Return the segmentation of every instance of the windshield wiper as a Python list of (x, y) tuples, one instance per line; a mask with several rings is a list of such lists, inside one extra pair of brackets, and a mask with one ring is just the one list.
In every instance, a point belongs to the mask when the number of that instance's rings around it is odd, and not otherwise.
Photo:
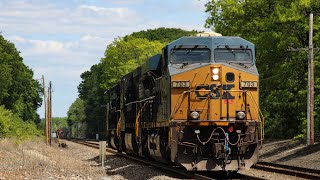
[(232, 62), (228, 62), (229, 65), (233, 64), (241, 66), (247, 69), (248, 68), (252, 67), (254, 64), (252, 63), (247, 63), (251, 65), (249, 66), (248, 66), (243, 63)]
[(194, 50), (198, 48), (197, 47), (200, 45), (195, 45), (191, 50), (190, 48), (186, 54), (188, 54)]
[(183, 62), (181, 66), (179, 67), (182, 69), (190, 63), (186, 62)]
[(233, 54), (235, 58), (236, 55), (233, 49), (232, 49), (227, 45), (225, 45), (225, 48)]

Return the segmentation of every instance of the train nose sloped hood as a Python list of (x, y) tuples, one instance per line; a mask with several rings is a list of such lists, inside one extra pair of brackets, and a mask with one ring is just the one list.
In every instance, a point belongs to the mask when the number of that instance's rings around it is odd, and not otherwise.
[[(214, 50), (217, 48), (226, 47), (224, 46), (233, 47), (238, 47), (236, 48), (244, 47), (252, 50), (252, 58), (255, 59), (255, 45), (250, 42), (246, 40), (239, 37), (218, 36), (216, 37), (182, 37), (172, 42), (167, 46), (168, 50), (167, 52), (168, 62), (168, 67), (170, 76), (188, 71), (194, 69), (206, 66), (210, 64), (215, 63)], [(172, 50), (185, 47), (185, 46), (192, 47), (204, 47), (210, 50), (210, 62), (199, 62), (185, 64), (181, 63), (174, 64), (171, 61)], [(243, 66), (231, 63), (225, 63), (226, 66), (229, 66), (240, 70), (244, 70), (252, 74), (258, 74), (255, 65), (255, 61), (254, 64), (250, 66)]]

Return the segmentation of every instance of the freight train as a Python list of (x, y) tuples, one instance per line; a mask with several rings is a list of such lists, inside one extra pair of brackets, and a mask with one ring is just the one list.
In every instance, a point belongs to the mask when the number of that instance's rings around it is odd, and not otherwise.
[(121, 78), (117, 84), (105, 92), (107, 99), (107, 137), (109, 146), (122, 152), (148, 158), (152, 158), (158, 161), (177, 164), (191, 171), (236, 171), (242, 169), (248, 169), (258, 161), (258, 153), (263, 141), (263, 117), (259, 108), (259, 75), (255, 64), (256, 50), (254, 44), (239, 37), (232, 37), (203, 33), (197, 36), (182, 37), (168, 44), (163, 48), (162, 53), (152, 57), (143, 64)]

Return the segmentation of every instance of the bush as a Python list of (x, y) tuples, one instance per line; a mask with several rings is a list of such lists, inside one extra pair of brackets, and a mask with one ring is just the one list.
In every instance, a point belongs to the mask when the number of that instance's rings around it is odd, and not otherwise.
[(0, 137), (3, 138), (15, 138), (19, 140), (24, 140), (32, 138), (36, 136), (40, 136), (41, 134), (39, 130), (37, 130), (36, 125), (32, 122), (25, 122), (20, 118), (16, 115), (14, 114), (10, 111), (6, 109), (2, 106), (0, 106)]

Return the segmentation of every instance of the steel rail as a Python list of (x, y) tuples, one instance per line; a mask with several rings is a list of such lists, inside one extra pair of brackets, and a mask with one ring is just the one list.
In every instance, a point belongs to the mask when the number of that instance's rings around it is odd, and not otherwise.
[[(141, 158), (137, 156), (130, 155), (122, 153), (108, 147), (106, 149), (107, 152), (112, 153), (121, 157), (122, 157), (141, 163), (158, 168), (166, 172), (169, 172), (180, 175), (183, 177), (189, 178), (197, 180), (206, 180), (221, 179), (221, 178), (225, 179), (226, 174), (222, 175), (214, 172), (199, 172), (199, 173), (187, 171), (184, 169), (182, 169), (177, 166), (173, 166), (161, 163), (162, 162), (153, 161)], [(99, 143), (97, 142), (93, 142), (89, 140), (73, 139), (70, 140), (70, 141), (84, 145), (94, 148), (99, 149)], [(237, 179), (262, 179), (256, 177), (240, 174), (232, 174), (232, 179), (236, 178)], [(213, 176), (214, 177), (209, 177), (209, 176)], [(217, 175), (218, 174), (218, 177), (216, 177)]]
[[(138, 162), (151, 166), (162, 169), (162, 170), (167, 171), (181, 175), (184, 177), (202, 180), (211, 180), (213, 179), (202, 175), (193, 174), (168, 165), (164, 165), (161, 163), (160, 163), (153, 161), (152, 162), (141, 158), (126, 154), (121, 153), (116, 151), (116, 150), (109, 148), (107, 148), (106, 151), (125, 158)], [(99, 148), (99, 144), (95, 142), (86, 141), (82, 141), (78, 139), (76, 140), (72, 140), (72, 142), (74, 142), (88, 146), (94, 148), (98, 149)]]
[(286, 165), (268, 162), (261, 162), (263, 161), (259, 162), (254, 166), (252, 166), (253, 169), (257, 169), (270, 172), (274, 172), (298, 177), (310, 179), (320, 179), (320, 170), (304, 168), (295, 166)]

